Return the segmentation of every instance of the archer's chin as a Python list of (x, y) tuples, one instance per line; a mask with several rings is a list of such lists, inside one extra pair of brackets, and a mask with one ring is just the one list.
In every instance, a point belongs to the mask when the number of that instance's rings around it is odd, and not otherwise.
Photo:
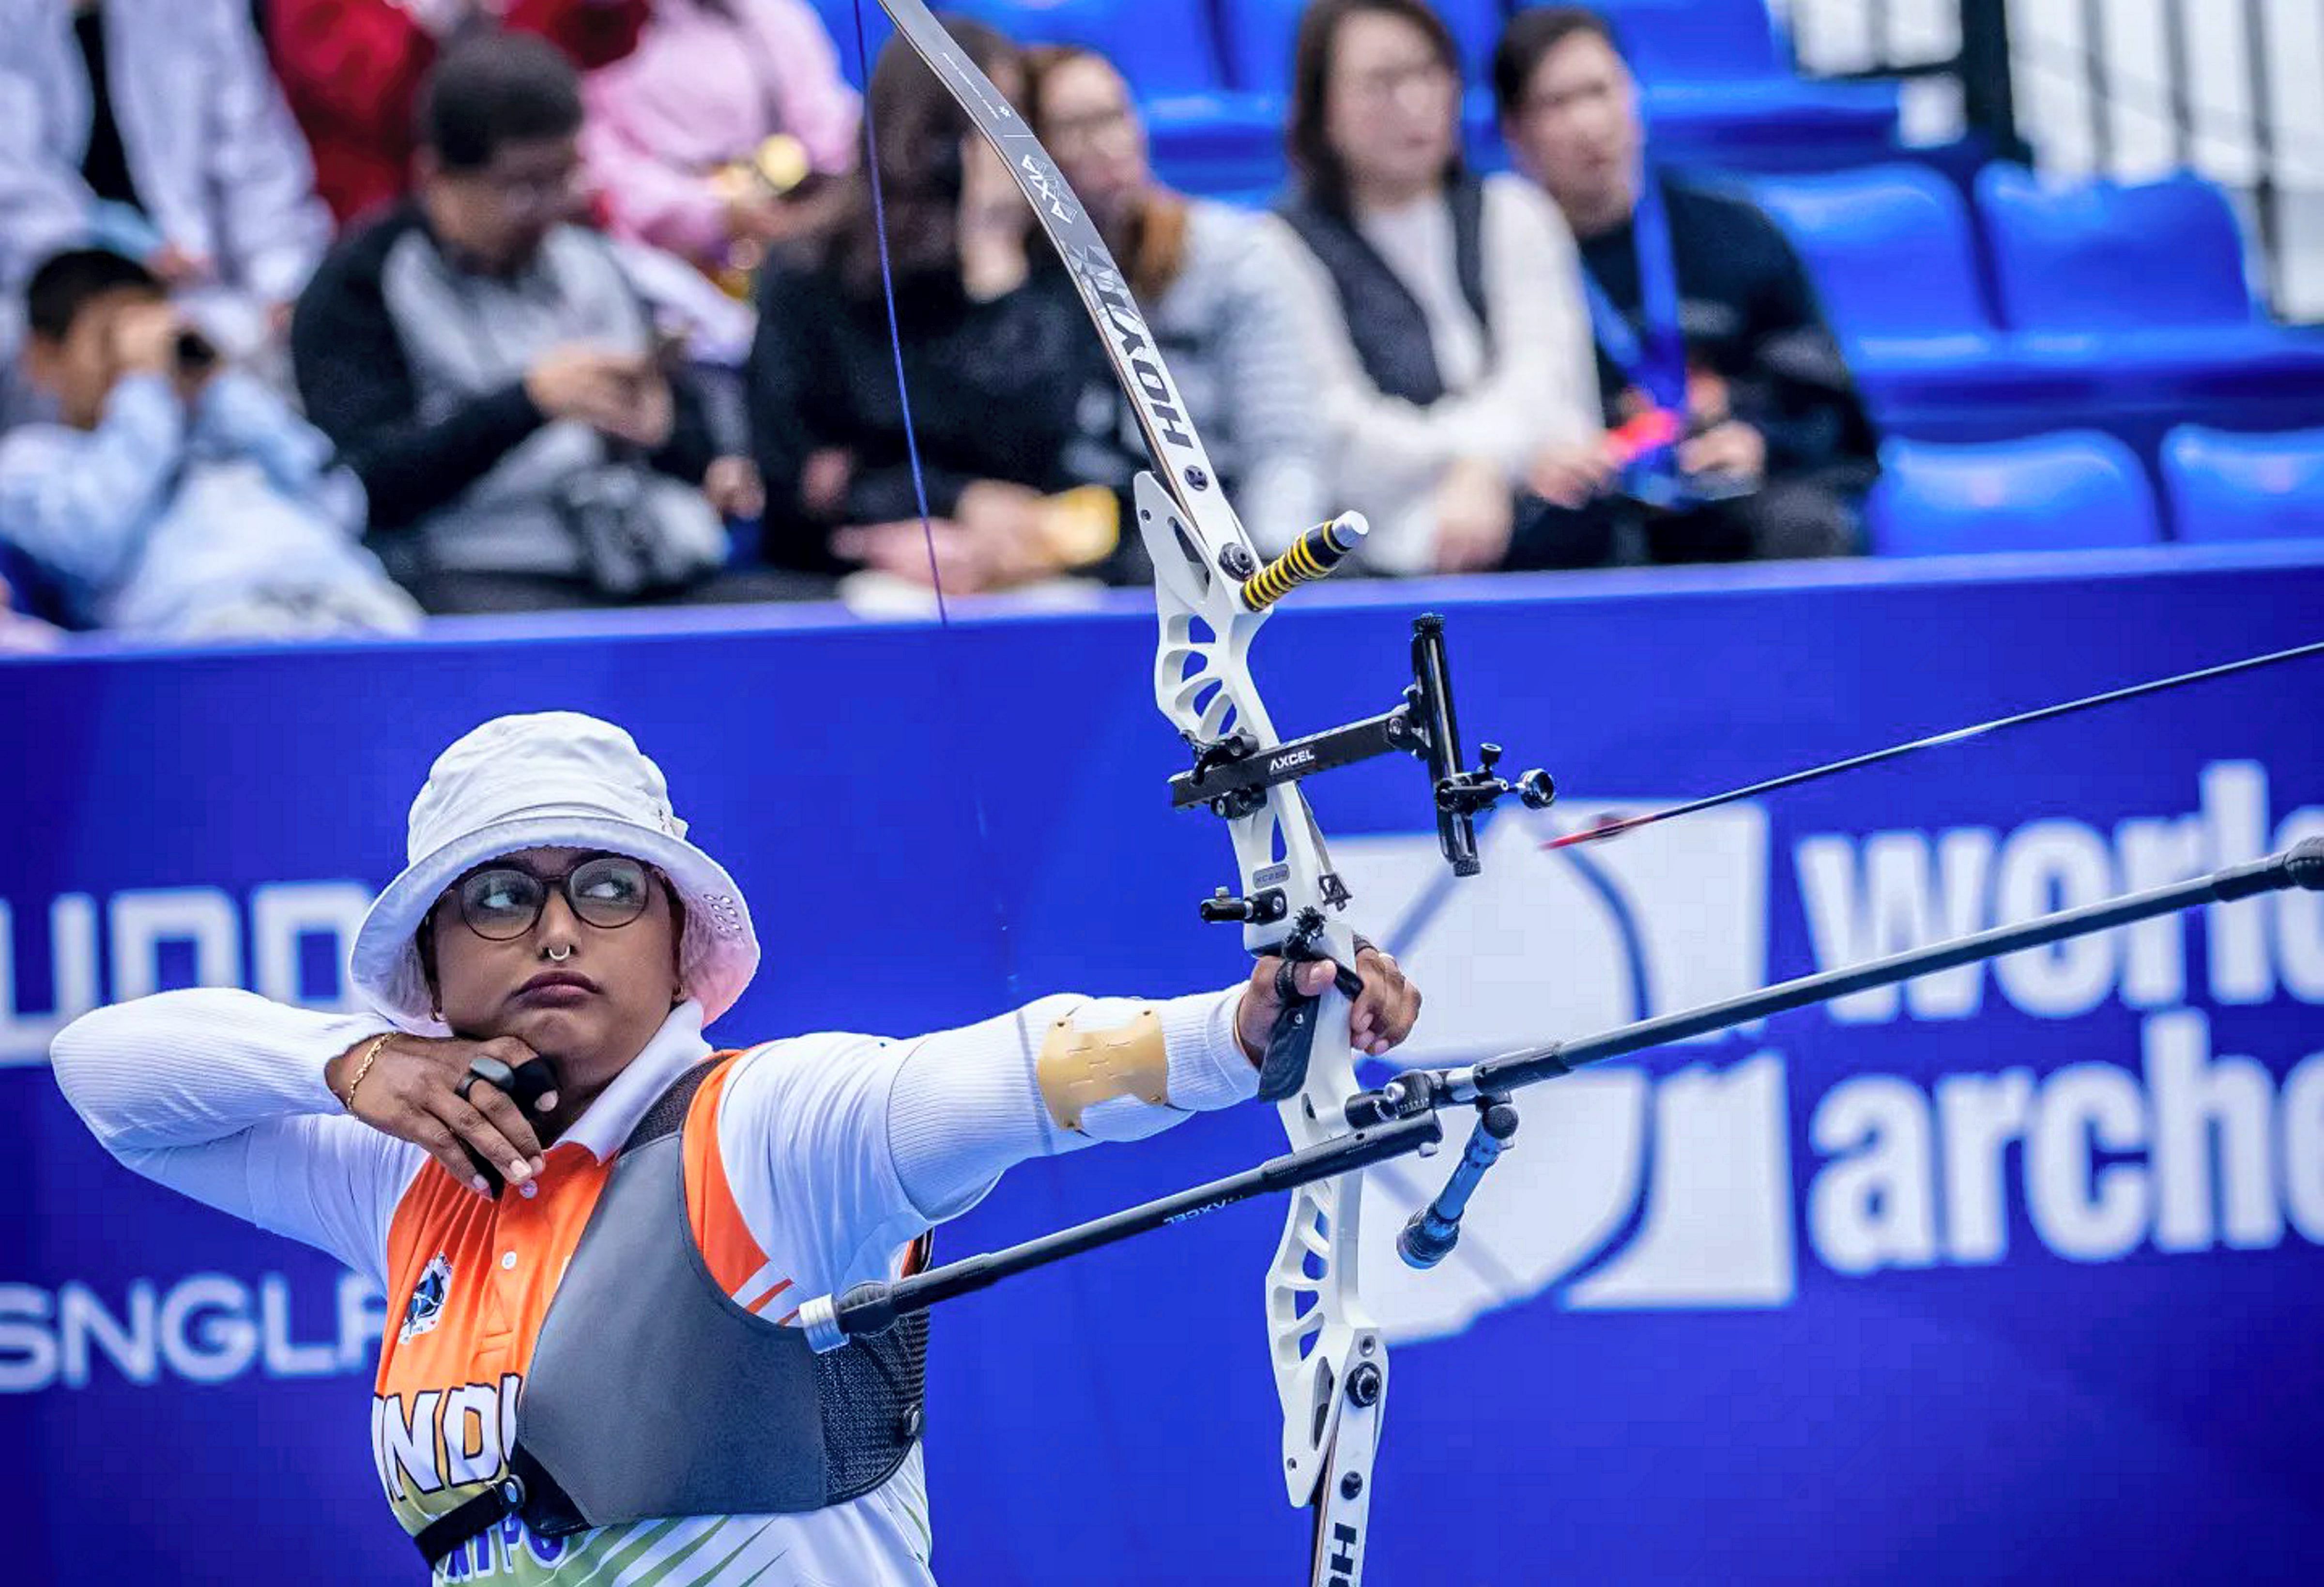
[(548, 1056), (589, 1052), (605, 1038), (611, 1023), (610, 1010), (602, 999), (591, 998), (586, 1002), (560, 1006), (521, 1006), (512, 1011), (500, 1034), (518, 1038), (538, 1054)]

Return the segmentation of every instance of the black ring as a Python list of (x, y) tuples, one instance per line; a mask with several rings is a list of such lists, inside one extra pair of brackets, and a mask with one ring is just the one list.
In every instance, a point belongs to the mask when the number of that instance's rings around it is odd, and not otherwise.
[(1351, 933), (1357, 957), (1366, 951), (1379, 952), (1378, 946), (1360, 933)]
[(1278, 966), (1275, 975), (1275, 993), (1277, 1002), (1286, 1005), (1311, 1001), (1297, 986), (1296, 962), (1286, 957), (1278, 961)]
[(480, 1056), (472, 1060), (467, 1071), (455, 1085), (456, 1095), (464, 1101), (467, 1100), (471, 1089), (476, 1082), (482, 1081), (507, 1093), (513, 1089), (514, 1073), (508, 1064), (488, 1056)]

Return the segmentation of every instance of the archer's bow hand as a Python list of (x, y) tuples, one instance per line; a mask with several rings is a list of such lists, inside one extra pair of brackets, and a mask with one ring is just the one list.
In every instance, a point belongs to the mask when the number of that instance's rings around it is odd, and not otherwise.
[[(1356, 964), (1362, 989), (1353, 995), (1349, 1041), (1356, 1052), (1370, 1056), (1381, 1056), (1406, 1039), (1418, 1018), (1423, 1000), (1419, 988), (1407, 979), (1393, 956), (1367, 944), (1359, 947)], [(1269, 955), (1258, 959), (1237, 1010), (1236, 1033), (1244, 1052), (1256, 1065), (1266, 1051), (1277, 1017), (1286, 1006), (1319, 996), (1341, 972), (1329, 958), (1293, 964)]]

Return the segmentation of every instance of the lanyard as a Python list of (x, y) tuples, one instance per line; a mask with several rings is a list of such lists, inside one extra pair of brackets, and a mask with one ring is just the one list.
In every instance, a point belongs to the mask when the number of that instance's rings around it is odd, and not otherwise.
[(1593, 274), (1584, 266), (1583, 282), (1596, 341), (1630, 385), (1643, 391), (1660, 409), (1683, 415), (1686, 411), (1687, 365), (1680, 319), (1679, 292), (1666, 213), (1659, 183), (1650, 170), (1642, 179), (1633, 217), (1633, 244), (1638, 268), (1644, 335), (1617, 309)]

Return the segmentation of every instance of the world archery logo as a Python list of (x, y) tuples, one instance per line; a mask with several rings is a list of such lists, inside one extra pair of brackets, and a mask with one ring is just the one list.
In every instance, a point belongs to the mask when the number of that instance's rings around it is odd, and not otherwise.
[[(1807, 1266), (1846, 1279), (1939, 1268), (1987, 1270), (2017, 1259), (2085, 1262), (2324, 1242), (2324, 1053), (2313, 1052), (2307, 1011), (2324, 1004), (2324, 893), (2290, 892), (2213, 906), (2198, 935), (2172, 918), (1851, 993), (1769, 1029), (1748, 1027), (1570, 1076), (1521, 1099), (1518, 1138), (1470, 1207), (1461, 1243), (1437, 1269), (1416, 1273), (1394, 1250), (1403, 1222), (1443, 1183), (1445, 1160), (1387, 1164), (1370, 1172), (1360, 1287), (1391, 1340), (1443, 1338), (1502, 1308), (1729, 1310), (1790, 1306)], [(1429, 1014), (1397, 1065), (1452, 1066), (1719, 1002), (1764, 984), (1773, 918), (1797, 918), (1811, 968), (1827, 972), (2253, 859), (2324, 834), (2324, 804), (2279, 809), (2262, 763), (2232, 760), (2202, 768), (2195, 807), (2093, 823), (2045, 815), (2010, 828), (1974, 819), (1936, 827), (1792, 834), (1779, 848), (1759, 807), (1738, 805), (1592, 847), (1543, 847), (1599, 810), (1501, 816), (1483, 834), (1484, 875), (1452, 883), (1425, 834), (1341, 842), (1334, 856), (1381, 939), (1425, 984), (1462, 987)], [(2294, 1020), (2219, 1038), (2212, 1011), (2284, 1003)], [(1890, 1073), (1890, 1049), (1911, 1053), (1911, 1073)]]
[(398, 1334), (400, 1343), (434, 1330), (441, 1317), (452, 1269), (447, 1258), (440, 1251), (427, 1263), (408, 1303)]
[[(1360, 1292), (1391, 1338), (1408, 1341), (1455, 1334), (1486, 1313), (1545, 1295), (1567, 1309), (1776, 1307), (1790, 1302), (1797, 1285), (1784, 1061), (1745, 1047), (1740, 1062), (1597, 1069), (1560, 1080), (1523, 1112), (1519, 1139), (1471, 1209), (1462, 1241), (1438, 1268), (1416, 1272), (1392, 1249), (1404, 1220), (1442, 1184), (1442, 1159), (1388, 1164), (1369, 1173)], [(1770, 840), (1764, 813), (1751, 806), (1714, 812), (1604, 846), (1544, 850), (1543, 840), (1600, 815), (1599, 807), (1561, 804), (1555, 817), (1505, 813), (1482, 834), (1483, 875), (1454, 882), (1426, 836), (1340, 841), (1333, 857), (1389, 946), (1422, 984), (1464, 983), (1463, 997), (1430, 1013), (1397, 1065), (1463, 1063), (1563, 1034), (1582, 1035), (1744, 992), (1765, 983)]]

